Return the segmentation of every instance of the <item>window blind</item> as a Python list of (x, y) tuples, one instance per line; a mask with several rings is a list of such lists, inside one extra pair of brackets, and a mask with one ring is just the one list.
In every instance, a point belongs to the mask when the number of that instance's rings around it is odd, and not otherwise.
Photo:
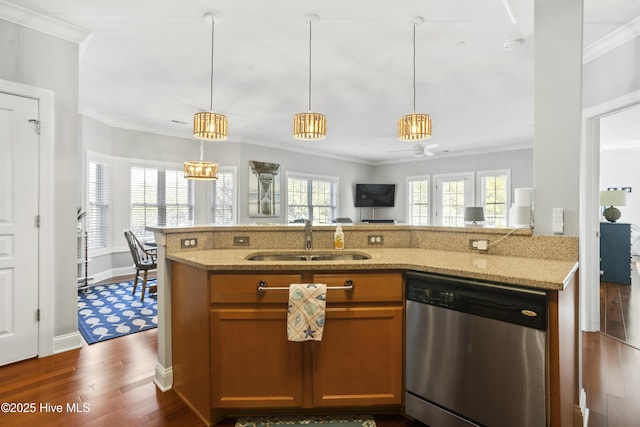
[(109, 200), (109, 169), (108, 164), (90, 161), (88, 165), (88, 209), (86, 217), (86, 229), (88, 238), (87, 243), (89, 249), (98, 249), (105, 248), (109, 245), (108, 238), (110, 229)]
[(140, 238), (150, 238), (154, 235), (144, 228), (148, 226), (182, 226), (193, 225), (193, 212), (194, 208), (193, 183), (188, 180), (184, 179), (182, 170), (153, 167), (132, 166), (131, 171), (131, 192), (130, 229)]
[(233, 172), (219, 170), (217, 180), (212, 182), (211, 201), (210, 212), (211, 216), (210, 223), (216, 225), (230, 225), (234, 223), (234, 202), (235, 198), (234, 177)]

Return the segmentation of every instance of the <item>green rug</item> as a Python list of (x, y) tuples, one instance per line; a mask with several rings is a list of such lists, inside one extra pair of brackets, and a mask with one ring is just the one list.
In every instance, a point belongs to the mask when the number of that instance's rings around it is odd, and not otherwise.
[(336, 427), (377, 427), (373, 417), (369, 415), (346, 415), (344, 416), (289, 416), (267, 417), (242, 417), (237, 419), (235, 427), (268, 427), (275, 426), (298, 427), (311, 427), (323, 425), (332, 425)]

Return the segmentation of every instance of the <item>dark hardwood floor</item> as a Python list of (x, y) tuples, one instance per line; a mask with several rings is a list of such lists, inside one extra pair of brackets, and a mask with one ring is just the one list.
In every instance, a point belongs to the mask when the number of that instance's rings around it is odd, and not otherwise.
[(634, 263), (631, 270), (631, 286), (604, 282), (602, 282), (600, 287), (601, 307), (601, 332), (620, 340), (630, 345), (640, 349), (640, 277), (638, 269)]
[(631, 286), (604, 282), (600, 285), (600, 305), (601, 333), (583, 333), (583, 382), (587, 395), (587, 405), (590, 410), (589, 427), (600, 427), (635, 426), (639, 424), (640, 416), (640, 278), (637, 267), (632, 264)]
[[(81, 426), (174, 426), (178, 427), (203, 426), (204, 424), (172, 390), (163, 393), (157, 389), (153, 382), (157, 348), (157, 328), (91, 345), (85, 345), (80, 349), (38, 359), (33, 359), (0, 367), (0, 403), (14, 403), (13, 409), (23, 413), (0, 411), (0, 426), (4, 427), (45, 425), (70, 427)], [(401, 416), (375, 415), (377, 427), (410, 427), (412, 422)], [(233, 427), (236, 419), (226, 419), (216, 425), (220, 427)], [(75, 409), (82, 412), (72, 412), (68, 409)]]

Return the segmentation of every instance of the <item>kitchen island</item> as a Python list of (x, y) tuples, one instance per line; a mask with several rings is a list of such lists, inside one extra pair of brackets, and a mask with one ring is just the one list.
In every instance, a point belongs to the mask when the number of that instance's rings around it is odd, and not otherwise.
[[(363, 260), (279, 260), (273, 257), (262, 258), (256, 255), (288, 255), (303, 252), (285, 244), (273, 245), (282, 249), (225, 247), (182, 250), (175, 243), (194, 230), (179, 229), (177, 240), (164, 230), (157, 233), (165, 268), (160, 266), (159, 277), (167, 282), (159, 290), (159, 304), (168, 308), (170, 321), (165, 326), (171, 339), (173, 387), (207, 424), (211, 424), (228, 414), (251, 413), (256, 414), (310, 412), (363, 411), (402, 412), (404, 384), (404, 292), (402, 276), (405, 271), (419, 271), (545, 290), (548, 296), (548, 425), (570, 425), (581, 416), (578, 404), (577, 261), (501, 255), (471, 251), (444, 250), (420, 247), (358, 248), (340, 252), (366, 256)], [(353, 288), (328, 292), (326, 334), (321, 342), (291, 343), (286, 340), (287, 292), (278, 290), (261, 291), (258, 287), (285, 287), (292, 282), (324, 282), (333, 287), (351, 283)], [(419, 241), (412, 229), (399, 227), (384, 232), (409, 232), (411, 242)], [(333, 250), (317, 249), (306, 253), (331, 254)], [(300, 231), (287, 230), (297, 239)], [(260, 241), (260, 236), (251, 235), (251, 241)], [(384, 241), (393, 242), (392, 236), (387, 234)], [(246, 234), (246, 229), (232, 232)]]

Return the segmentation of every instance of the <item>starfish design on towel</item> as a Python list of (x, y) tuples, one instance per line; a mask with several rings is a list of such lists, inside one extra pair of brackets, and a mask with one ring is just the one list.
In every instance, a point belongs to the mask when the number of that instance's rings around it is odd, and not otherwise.
[(311, 329), (310, 325), (309, 327), (308, 325), (307, 329), (304, 330), (305, 338), (309, 338), (309, 337), (313, 338), (316, 331)]

